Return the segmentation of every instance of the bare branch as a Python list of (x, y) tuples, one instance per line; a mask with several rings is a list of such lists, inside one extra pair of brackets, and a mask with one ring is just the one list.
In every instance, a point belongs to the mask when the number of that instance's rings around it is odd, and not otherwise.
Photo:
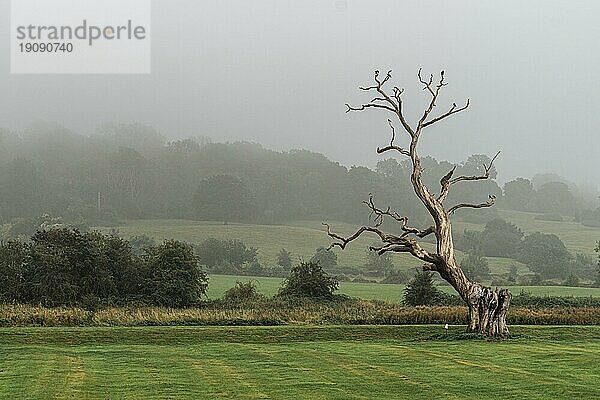
[(461, 203), (454, 206), (449, 209), (448, 212), (449, 215), (453, 214), (457, 209), (462, 208), (485, 208), (490, 207), (495, 204), (496, 200), (496, 196), (492, 195), (489, 195), (489, 199), (487, 202), (478, 204), (465, 203)]
[(370, 209), (372, 215), (375, 215), (374, 221), (378, 228), (382, 224), (385, 216), (388, 216), (401, 223), (401, 228), (404, 233), (399, 237), (402, 238), (410, 234), (413, 234), (421, 238), (425, 237), (435, 232), (435, 227), (431, 226), (425, 229), (420, 229), (408, 226), (408, 217), (402, 216), (396, 212), (392, 212), (389, 206), (384, 210), (377, 208), (374, 203), (372, 193), (369, 193), (369, 201), (363, 201)]
[(395, 129), (390, 119), (388, 119), (388, 123), (391, 129), (392, 135), (389, 145), (382, 148), (378, 147), (376, 151), (377, 151), (378, 154), (391, 150), (395, 150), (402, 154), (410, 157), (410, 152), (407, 150), (401, 147), (394, 145), (395, 135)]
[(380, 108), (395, 112), (395, 109), (383, 104), (372, 103), (368, 103), (362, 105), (358, 107), (353, 107), (348, 104), (345, 104), (347, 108), (346, 113), (350, 112), (351, 111), (361, 111), (367, 108)]
[(422, 129), (437, 122), (453, 114), (455, 114), (464, 110), (468, 108), (470, 104), (470, 99), (467, 99), (465, 106), (458, 108), (456, 103), (453, 103), (453, 104), (449, 111), (437, 117), (425, 122), (421, 125)]
[(482, 180), (489, 179), (490, 173), (494, 162), (500, 153), (500, 151), (498, 151), (495, 156), (491, 159), (490, 164), (486, 166), (485, 164), (483, 165), (484, 169), (484, 174), (480, 175), (468, 176), (460, 176), (456, 178), (449, 180), (449, 185), (451, 185), (461, 181), (465, 181)]
[(437, 254), (432, 254), (422, 248), (418, 242), (413, 238), (401, 237), (385, 233), (377, 227), (369, 227), (365, 226), (361, 227), (353, 234), (346, 238), (331, 231), (330, 225), (324, 221), (322, 224), (327, 227), (327, 234), (331, 237), (337, 240), (328, 247), (328, 251), (337, 246), (342, 249), (349, 243), (358, 238), (365, 232), (372, 232), (379, 236), (384, 244), (384, 246), (372, 248), (382, 254), (388, 251), (399, 252), (407, 252), (411, 254), (415, 257), (427, 262), (432, 263), (439, 262), (440, 258)]
[(431, 99), (429, 104), (418, 123), (416, 131), (418, 134), (424, 126), (425, 121), (433, 109), (436, 105), (436, 101), (439, 94), (441, 87), (448, 85), (444, 81), (444, 71), (441, 71), (440, 75), (440, 79), (438, 83), (433, 88), (433, 80), (434, 76), (432, 73), (429, 78), (429, 81), (425, 81), (421, 76), (421, 69), (419, 69), (418, 76), (420, 82), (424, 85), (423, 90), (427, 90), (431, 95)]
[[(379, 70), (376, 70), (374, 76), (375, 84), (370, 86), (360, 86), (359, 89), (365, 91), (369, 91), (374, 90), (378, 92), (380, 96), (373, 98), (370, 103), (364, 104), (359, 107), (353, 107), (346, 103), (347, 108), (346, 112), (353, 111), (361, 111), (367, 108), (381, 108), (393, 112), (399, 119), (403, 127), (410, 136), (414, 136), (414, 132), (404, 117), (402, 110), (402, 101), (401, 96), (404, 90), (399, 89), (396, 87), (393, 88), (393, 94), (389, 95), (383, 88), (385, 84), (391, 77), (391, 70), (387, 72), (386, 76), (381, 80)], [(376, 102), (383, 102), (388, 104), (381, 104)]]
[(440, 181), (441, 188), (440, 195), (438, 196), (438, 200), (441, 204), (445, 199), (447, 195), (450, 183), (450, 180), (453, 175), (455, 171), (457, 166), (455, 165), (446, 175), (442, 177)]
[(338, 240), (338, 242), (333, 242), (328, 248), (329, 251), (334, 247), (340, 247), (341, 249), (345, 248), (347, 244), (361, 236), (365, 232), (370, 232), (374, 233), (378, 235), (382, 241), (390, 243), (389, 241), (394, 239), (393, 235), (386, 234), (380, 230), (379, 230), (377, 226), (369, 227), (364, 226), (360, 228), (352, 235), (346, 238), (343, 237), (331, 231), (330, 225), (324, 221), (322, 224), (327, 227), (327, 234), (334, 239)]
[(447, 196), (449, 191), (449, 187), (453, 184), (463, 181), (467, 181), (484, 180), (489, 179), (491, 170), (494, 162), (500, 153), (499, 150), (491, 160), (489, 165), (483, 165), (484, 169), (484, 173), (482, 175), (466, 176), (461, 176), (451, 179), (457, 167), (456, 164), (440, 181), (441, 189), (440, 194), (437, 199), (441, 203), (445, 200)]

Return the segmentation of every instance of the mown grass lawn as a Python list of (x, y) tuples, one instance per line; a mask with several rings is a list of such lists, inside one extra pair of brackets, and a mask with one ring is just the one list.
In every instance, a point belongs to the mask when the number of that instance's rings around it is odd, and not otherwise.
[[(162, 327), (118, 328), (0, 328), (0, 399), (49, 398), (104, 399), (138, 398), (159, 399), (256, 399), (476, 399), (480, 398), (527, 399), (599, 399), (600, 365), (597, 361), (600, 351), (600, 327), (513, 327), (516, 338), (501, 342), (466, 340), (460, 334), (443, 337), (441, 326), (287, 326), (281, 327)], [(461, 331), (463, 327), (451, 327), (452, 331)]]

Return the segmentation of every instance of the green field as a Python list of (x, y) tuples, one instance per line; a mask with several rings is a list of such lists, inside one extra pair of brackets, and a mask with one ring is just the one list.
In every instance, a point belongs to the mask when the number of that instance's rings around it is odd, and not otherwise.
[[(404, 285), (396, 284), (360, 283), (344, 282), (340, 282), (339, 287), (339, 293), (363, 299), (375, 299), (398, 303), (402, 300)], [(258, 291), (268, 296), (276, 294), (283, 281), (283, 278), (258, 277), (219, 275), (211, 275), (207, 294), (209, 298), (214, 299), (222, 297), (225, 291), (235, 285), (235, 281), (242, 281), (246, 282), (251, 280), (256, 283)], [(518, 294), (522, 291), (528, 292), (535, 296), (566, 296), (587, 297), (589, 296), (600, 297), (600, 288), (590, 288), (555, 286), (509, 286), (508, 288), (514, 295)], [(452, 287), (443, 285), (438, 288), (449, 293), (456, 293)]]
[[(331, 243), (320, 221), (298, 221), (285, 226), (279, 225), (258, 225), (230, 223), (226, 225), (216, 222), (181, 220), (132, 220), (117, 228), (124, 237), (134, 235), (145, 234), (160, 240), (171, 238), (197, 243), (210, 237), (225, 239), (240, 239), (248, 245), (257, 248), (259, 261), (264, 265), (273, 265), (276, 261), (277, 254), (281, 248), (285, 248), (292, 253), (295, 261), (309, 259), (317, 247), (327, 246)], [(582, 252), (593, 255), (595, 242), (600, 238), (600, 228), (585, 227), (578, 223), (566, 222), (538, 221), (534, 219), (537, 214), (513, 211), (498, 210), (500, 216), (516, 224), (527, 233), (538, 231), (555, 234), (561, 238), (572, 253)], [(363, 237), (343, 251), (335, 250), (338, 257), (338, 264), (342, 266), (355, 266), (359, 267), (364, 265), (366, 248), (371, 244), (376, 242), (375, 238)], [(511, 259), (488, 257), (492, 274), (507, 273), (514, 264), (521, 275), (530, 273), (526, 266)], [(421, 266), (421, 262), (406, 254), (394, 254), (394, 264), (401, 269), (408, 269)], [(349, 234), (355, 230), (356, 226), (346, 223), (330, 222), (335, 231), (342, 234)], [(457, 230), (469, 229), (482, 230), (484, 226), (457, 221), (453, 224)], [(462, 258), (462, 253), (458, 251), (458, 257)], [(106, 231), (110, 228), (101, 228)]]
[[(222, 239), (240, 239), (248, 245), (258, 249), (258, 259), (262, 265), (274, 265), (280, 249), (284, 248), (291, 252), (295, 261), (309, 259), (314, 253), (316, 248), (322, 246), (326, 247), (331, 243), (319, 222), (311, 221), (298, 222), (296, 226), (264, 225), (240, 224), (230, 223), (226, 225), (220, 223), (201, 221), (177, 220), (132, 220), (125, 225), (118, 227), (119, 232), (126, 238), (133, 235), (145, 234), (160, 241), (164, 239), (176, 239), (194, 243), (198, 243), (210, 237)], [(338, 265), (363, 267), (366, 259), (366, 250), (369, 245), (377, 241), (373, 238), (364, 237), (359, 239), (343, 251), (335, 249), (338, 259)], [(510, 259), (490, 257), (489, 262), (492, 273), (507, 273), (513, 264), (521, 275), (529, 270), (522, 264)], [(401, 269), (407, 270), (418, 267), (423, 263), (406, 254), (394, 254), (394, 264)], [(337, 231), (344, 234), (350, 233), (355, 226), (343, 223), (335, 223)], [(458, 256), (462, 258), (462, 253), (457, 251)], [(109, 232), (110, 228), (100, 228)], [(429, 243), (424, 247), (432, 247)]]
[(463, 340), (462, 327), (452, 327), (450, 335), (444, 338), (441, 326), (364, 326), (286, 327), (156, 327), (124, 328), (1, 328), (0, 334), (0, 398), (5, 399), (122, 399), (126, 398), (179, 399), (444, 399), (500, 398), (511, 399), (591, 399), (600, 397), (600, 389), (597, 383), (600, 378), (600, 327), (513, 327), (516, 338), (501, 342)]

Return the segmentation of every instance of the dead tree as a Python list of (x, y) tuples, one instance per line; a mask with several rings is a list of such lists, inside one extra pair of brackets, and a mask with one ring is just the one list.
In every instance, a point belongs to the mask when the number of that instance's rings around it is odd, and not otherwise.
[[(364, 202), (374, 216), (373, 226), (363, 226), (350, 236), (344, 237), (333, 232), (328, 224), (324, 223), (327, 228), (327, 234), (335, 240), (329, 248), (338, 247), (343, 249), (351, 242), (367, 232), (377, 235), (382, 242), (380, 246), (371, 246), (370, 250), (383, 254), (387, 252), (405, 252), (425, 262), (423, 269), (438, 272), (442, 278), (451, 284), (468, 306), (469, 314), (468, 331), (481, 333), (488, 336), (507, 336), (509, 332), (506, 322), (506, 317), (512, 296), (507, 289), (499, 289), (493, 290), (469, 279), (463, 272), (455, 257), (450, 218), (453, 213), (462, 208), (481, 208), (493, 206), (496, 199), (492, 194), (488, 200), (479, 204), (461, 203), (446, 208), (444, 203), (453, 185), (463, 182), (489, 179), (492, 165), (499, 152), (491, 159), (490, 165), (484, 165), (484, 173), (480, 175), (466, 176), (454, 176), (456, 166), (441, 178), (439, 194), (434, 194), (423, 183), (421, 162), (417, 149), (419, 138), (424, 129), (469, 107), (469, 100), (461, 107), (455, 103), (446, 111), (435, 117), (431, 115), (435, 107), (441, 90), (446, 84), (443, 70), (435, 81), (433, 73), (424, 80), (419, 69), (418, 78), (424, 89), (430, 96), (429, 104), (414, 127), (409, 124), (403, 112), (403, 89), (394, 86), (391, 91), (384, 88), (391, 77), (391, 70), (382, 78), (379, 71), (375, 71), (374, 84), (358, 89), (375, 93), (375, 97), (369, 102), (356, 107), (346, 104), (348, 112), (376, 108), (392, 113), (394, 118), (408, 135), (410, 143), (407, 147), (397, 145), (394, 122), (388, 118), (392, 138), (387, 146), (377, 148), (377, 153), (395, 152), (410, 159), (412, 166), (410, 180), (415, 193), (426, 208), (433, 220), (433, 225), (422, 229), (408, 225), (408, 218), (389, 208), (377, 208), (372, 195)], [(403, 233), (399, 235), (384, 232), (381, 227), (385, 219), (390, 219), (400, 224)], [(427, 250), (416, 240), (431, 235), (436, 235), (436, 252)]]

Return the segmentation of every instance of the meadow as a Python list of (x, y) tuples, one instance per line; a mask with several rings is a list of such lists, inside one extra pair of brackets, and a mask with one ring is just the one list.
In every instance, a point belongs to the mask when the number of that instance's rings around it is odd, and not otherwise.
[[(358, 298), (365, 299), (381, 300), (396, 303), (401, 303), (404, 291), (404, 284), (398, 284), (360, 283), (348, 282), (340, 282), (338, 293)], [(251, 281), (255, 282), (259, 292), (269, 296), (276, 294), (283, 281), (283, 278), (265, 277), (234, 276), (228, 275), (210, 275), (207, 296), (211, 299), (216, 299), (222, 297), (226, 290), (234, 286), (236, 281), (240, 281), (244, 282)], [(555, 286), (508, 286), (507, 288), (515, 295), (524, 291), (529, 293), (534, 296), (551, 296), (600, 297), (600, 288)], [(456, 294), (453, 288), (447, 285), (440, 285), (438, 288), (450, 294)]]
[[(172, 238), (193, 243), (198, 243), (210, 237), (222, 239), (240, 239), (248, 245), (258, 249), (258, 259), (262, 265), (275, 265), (279, 249), (284, 248), (291, 252), (295, 261), (309, 259), (320, 245), (326, 247), (331, 243), (320, 221), (298, 221), (285, 225), (263, 225), (232, 223), (225, 224), (213, 221), (163, 220), (131, 220), (116, 228), (124, 237), (145, 234), (159, 240)], [(579, 252), (593, 255), (595, 242), (600, 236), (600, 228), (585, 227), (575, 222), (559, 222), (534, 220), (537, 214), (513, 211), (498, 210), (499, 216), (516, 224), (526, 233), (539, 232), (557, 234), (573, 254)], [(339, 266), (363, 266), (366, 259), (366, 248), (375, 242), (375, 238), (361, 237), (343, 251), (336, 250)], [(512, 259), (493, 257), (487, 257), (492, 274), (506, 274), (514, 265), (520, 275), (531, 273), (526, 266)], [(422, 264), (407, 254), (394, 254), (394, 263), (399, 269), (406, 270), (418, 267)], [(356, 229), (355, 225), (339, 222), (330, 221), (332, 227), (337, 233), (348, 234)], [(483, 225), (464, 222), (458, 220), (453, 223), (457, 232), (465, 229), (483, 230)], [(462, 258), (463, 254), (457, 250), (458, 259)], [(106, 232), (111, 228), (100, 228)], [(426, 243), (425, 247), (432, 246)]]
[(600, 378), (600, 327), (513, 327), (514, 338), (504, 341), (487, 341), (460, 333), (465, 327), (451, 327), (449, 335), (443, 335), (441, 326), (422, 325), (418, 326), (320, 326), (228, 327), (0, 328), (0, 399), (76, 398), (81, 399), (169, 398), (290, 399), (414, 399), (448, 398), (561, 399), (592, 399), (600, 396), (597, 383)]

